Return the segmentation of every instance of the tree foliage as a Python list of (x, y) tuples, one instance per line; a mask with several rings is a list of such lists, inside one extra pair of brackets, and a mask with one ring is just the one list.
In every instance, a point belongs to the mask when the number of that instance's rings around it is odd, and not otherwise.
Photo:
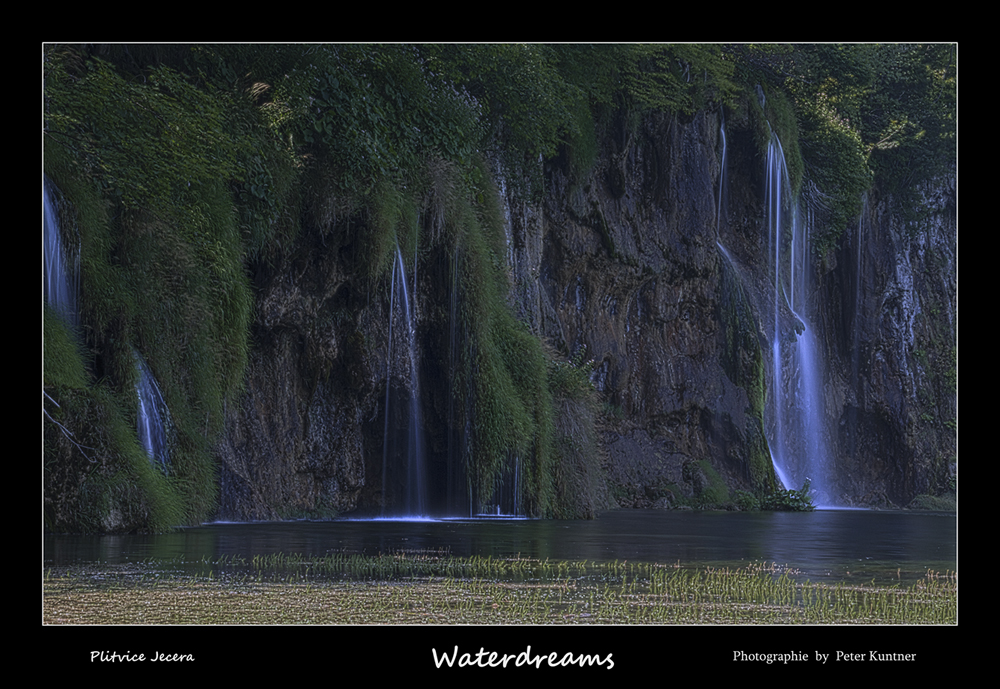
[[(83, 352), (76, 351), (47, 323), (52, 369), (45, 383), (100, 407), (100, 415), (79, 405), (79, 419), (131, 414), (132, 347), (140, 348), (159, 378), (178, 428), (180, 474), (171, 488), (185, 495), (187, 519), (203, 516), (214, 498), (209, 436), (218, 430), (225, 398), (239, 387), (248, 352), (253, 303), (247, 274), (309, 224), (303, 209), (329, 204), (355, 214), (373, 282), (391, 266), (392, 248), (402, 239), (414, 253), (420, 240), (416, 219), (428, 193), (428, 169), (449, 169), (461, 210), (449, 222), (463, 230), (470, 325), (477, 359), (468, 365), (476, 374), (484, 484), (510, 453), (535, 453), (533, 481), (539, 513), (553, 505), (550, 453), (553, 417), (548, 361), (537, 340), (506, 311), (502, 235), (484, 219), (493, 194), (483, 159), (498, 160), (510, 177), (542, 187), (543, 160), (568, 150), (574, 174), (582, 176), (595, 159), (611, 122), (634, 123), (653, 110), (686, 116), (702, 108), (753, 100), (757, 85), (772, 95), (767, 116), (775, 120), (796, 177), (810, 178), (830, 207), (831, 242), (857, 211), (861, 194), (873, 185), (908, 204), (918, 184), (950, 169), (956, 149), (956, 46), (948, 44), (701, 45), (695, 44), (438, 44), (46, 46), (43, 51), (46, 170), (74, 201), (82, 240)], [(116, 419), (116, 432), (100, 440), (134, 465), (135, 448), (120, 446), (129, 424)], [(150, 523), (174, 518), (176, 500), (168, 511)]]
[(755, 81), (788, 92), (794, 99), (806, 172), (828, 204), (830, 236), (826, 239), (831, 243), (860, 210), (861, 195), (872, 187), (896, 196), (902, 209), (917, 206), (917, 185), (954, 168), (956, 152), (957, 47), (953, 44), (798, 44), (794, 45), (735, 45), (725, 49), (736, 63), (736, 77), (750, 87)]

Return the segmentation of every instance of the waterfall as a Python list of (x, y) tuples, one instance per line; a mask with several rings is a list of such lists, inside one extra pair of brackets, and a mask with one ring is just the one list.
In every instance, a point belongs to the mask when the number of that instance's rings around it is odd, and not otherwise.
[(169, 419), (169, 412), (156, 381), (146, 363), (138, 352), (133, 349), (133, 354), (139, 376), (136, 385), (138, 400), (137, 425), (137, 433), (140, 443), (153, 463), (159, 462), (165, 472), (169, 464), (169, 439), (168, 435)]
[[(63, 246), (58, 215), (58, 207), (48, 178), (43, 175), (43, 233), (44, 255), (44, 284), (46, 301), (63, 319), (66, 324), (75, 329), (78, 317), (77, 300), (79, 270), (67, 260)], [(77, 258), (72, 263), (78, 261), (79, 253), (75, 252)]]
[(718, 192), (718, 197), (716, 211), (716, 238), (719, 239), (720, 224), (723, 211), (723, 190), (725, 179), (726, 153), (726, 139), (725, 130), (724, 113), (720, 108), (720, 134), (722, 145), (722, 153), (720, 165), (720, 170)]
[[(383, 453), (383, 517), (386, 513), (392, 493), (395, 511), (402, 510), (402, 517), (426, 516), (428, 507), (426, 470), (424, 458), (423, 423), (421, 418), (418, 364), (416, 342), (416, 327), (410, 290), (408, 286), (402, 253), (397, 243), (396, 259), (391, 282), (386, 384), (385, 423)], [(394, 347), (405, 347), (408, 369), (407, 402), (404, 410), (399, 409), (392, 394), (391, 375)], [(393, 324), (397, 308), (404, 332), (394, 336)], [(401, 493), (396, 500), (397, 489)]]
[(766, 206), (769, 242), (769, 264), (773, 277), (774, 323), (772, 337), (772, 378), (769, 397), (772, 422), (769, 443), (777, 472), (786, 488), (798, 488), (808, 479), (816, 495), (825, 502), (831, 501), (830, 471), (822, 385), (823, 377), (821, 347), (809, 313), (810, 232), (812, 227), (812, 215), (808, 210), (804, 219), (797, 201), (791, 199), (788, 174), (780, 141), (773, 133), (767, 155)]

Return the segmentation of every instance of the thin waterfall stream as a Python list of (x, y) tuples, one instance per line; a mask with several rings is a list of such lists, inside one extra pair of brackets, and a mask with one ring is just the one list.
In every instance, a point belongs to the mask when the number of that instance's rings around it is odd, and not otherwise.
[(78, 317), (77, 303), (79, 271), (76, 266), (79, 259), (79, 251), (74, 252), (74, 260), (68, 260), (62, 237), (55, 191), (47, 177), (43, 177), (43, 214), (44, 276), (45, 298), (47, 302), (60, 316), (66, 324), (72, 328), (76, 328)]
[[(420, 404), (419, 373), (414, 309), (401, 250), (397, 244), (390, 294), (389, 337), (387, 362), (384, 443), (383, 452), (383, 516), (426, 517), (428, 511), (423, 425)], [(391, 381), (393, 358), (395, 347), (405, 347), (408, 380), (405, 384), (406, 391), (393, 396)], [(398, 310), (403, 332), (394, 332), (393, 324)], [(398, 398), (406, 395), (405, 410), (400, 411)]]
[(169, 412), (157, 382), (145, 361), (137, 351), (133, 350), (138, 376), (136, 383), (136, 391), (138, 399), (137, 422), (137, 433), (140, 444), (153, 463), (159, 463), (165, 472), (170, 465), (169, 450)]

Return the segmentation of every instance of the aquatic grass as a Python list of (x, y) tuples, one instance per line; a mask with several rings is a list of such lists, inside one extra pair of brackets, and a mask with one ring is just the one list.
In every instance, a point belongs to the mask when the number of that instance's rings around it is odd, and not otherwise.
[[(682, 566), (618, 561), (604, 563), (473, 556), (466, 558), (420, 553), (400, 553), (371, 556), (338, 553), (315, 557), (292, 554), (259, 555), (249, 559), (231, 556), (195, 562), (153, 561), (114, 567), (98, 566), (46, 570), (43, 580), (45, 624), (164, 624), (687, 624), (956, 624), (958, 575), (930, 571), (913, 585), (802, 581), (796, 571), (764, 562), (741, 568), (687, 568)], [(204, 568), (194, 573), (185, 573), (193, 566)]]

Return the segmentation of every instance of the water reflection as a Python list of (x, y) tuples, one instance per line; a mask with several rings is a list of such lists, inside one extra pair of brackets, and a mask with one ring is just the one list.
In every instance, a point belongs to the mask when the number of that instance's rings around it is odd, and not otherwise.
[(898, 574), (902, 578), (921, 577), (928, 570), (957, 569), (956, 517), (952, 514), (831, 510), (808, 513), (759, 512), (754, 513), (636, 510), (618, 510), (589, 521), (482, 520), (350, 521), (259, 523), (217, 523), (157, 536), (45, 536), (45, 566), (87, 563), (121, 564), (149, 560), (187, 562), (216, 559), (222, 556), (245, 558), (276, 553), (322, 556), (333, 553), (376, 555), (403, 552), (425, 552), (465, 556), (520, 557), (600, 561), (623, 560), (689, 565), (737, 566), (752, 562), (775, 562), (812, 577), (881, 577)]

